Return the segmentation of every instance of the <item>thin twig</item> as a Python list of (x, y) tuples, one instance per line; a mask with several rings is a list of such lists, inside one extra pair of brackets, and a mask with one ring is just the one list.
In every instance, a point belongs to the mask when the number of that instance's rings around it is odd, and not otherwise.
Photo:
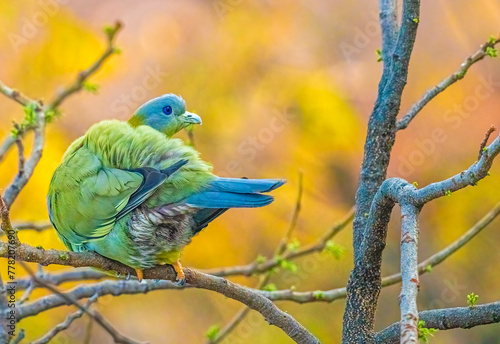
[(13, 228), (11, 223), (9, 214), (9, 210), (2, 196), (0, 196), (0, 203), (1, 221), (2, 219), (1, 228), (2, 230), (7, 237), (8, 241), (13, 244), (17, 246), (21, 245), (16, 232)]
[(34, 100), (26, 96), (18, 91), (7, 86), (2, 82), (0, 80), (0, 93), (1, 93), (10, 98), (18, 103), (23, 106), (27, 106), (29, 104), (34, 102)]
[(61, 92), (56, 96), (55, 96), (53, 100), (48, 103), (47, 109), (54, 109), (60, 106), (61, 103), (68, 97), (74, 93), (79, 91), (82, 89), (85, 82), (89, 77), (99, 70), (107, 59), (117, 52), (117, 51), (114, 45), (114, 42), (116, 35), (120, 30), (122, 26), (121, 22), (117, 21), (113, 27), (109, 27), (106, 31), (107, 37), (107, 46), (105, 51), (101, 55), (90, 67), (79, 73), (74, 83), (67, 87)]
[(488, 54), (489, 49), (493, 49), (500, 41), (500, 38), (489, 41), (482, 45), (479, 50), (471, 55), (461, 64), (460, 68), (440, 82), (439, 84), (428, 90), (426, 92), (408, 111), (397, 123), (396, 129), (399, 130), (406, 129), (410, 123), (425, 106), (434, 98), (456, 82), (464, 78), (464, 77), (471, 66), (485, 58)]
[[(25, 168), (25, 167), (24, 146), (22, 141), (18, 136), (15, 141), (18, 148), (18, 175), (20, 176), (24, 174)], [(19, 125), (17, 123), (13, 126), (19, 131), (20, 129)]]
[(478, 156), (478, 160), (480, 160), (484, 152), (484, 150), (491, 135), (496, 129), (493, 125), (491, 125), (486, 134), (482, 142), (481, 143)]
[(324, 250), (327, 243), (330, 240), (348, 225), (352, 220), (354, 216), (355, 208), (351, 208), (349, 212), (329, 230), (324, 235), (321, 239), (296, 251), (289, 251), (284, 253), (280, 260), (278, 257), (274, 257), (262, 263), (254, 262), (246, 265), (240, 266), (226, 267), (206, 270), (202, 271), (212, 275), (224, 277), (242, 275), (249, 276), (266, 272), (278, 266), (282, 259), (287, 260), (293, 260), (302, 257), (306, 255)]
[[(106, 277), (109, 277), (109, 275), (99, 271), (88, 269), (72, 269), (72, 270), (54, 274), (46, 273), (38, 277), (45, 282), (57, 286), (69, 282), (80, 282), (88, 280), (99, 280)], [(31, 285), (32, 280), (29, 278), (21, 278), (16, 280), (17, 284), (17, 290), (21, 290), (29, 288)], [(33, 287), (37, 288), (39, 287), (35, 282)]]
[[(63, 331), (67, 330), (72, 323), (77, 319), (82, 317), (84, 313), (82, 310), (79, 310), (67, 316), (65, 320), (61, 323), (57, 325), (53, 328), (41, 338), (35, 341), (31, 342), (31, 344), (46, 344), (50, 342), (56, 335)], [(84, 308), (90, 309), (89, 308), (97, 299), (97, 293), (95, 296), (90, 298)], [(94, 319), (91, 316), (90, 319)]]
[(301, 209), (303, 189), (303, 175), (302, 171), (299, 171), (298, 176), (298, 188), (297, 197), (294, 210), (293, 215), (291, 220), (287, 231), (285, 235), (282, 239), (275, 252), (275, 256), (280, 256), (286, 251), (288, 243), (289, 243), (292, 237), (293, 231), (295, 230), (300, 213)]
[[(106, 30), (107, 38), (107, 46), (105, 50), (91, 66), (78, 74), (76, 81), (61, 92), (54, 96), (52, 101), (46, 106), (44, 106), (42, 110), (46, 113), (57, 110), (64, 100), (72, 94), (81, 90), (87, 79), (97, 72), (111, 56), (118, 53), (118, 49), (113, 45), (117, 34), (122, 26), (120, 22), (116, 22), (115, 26), (111, 27)], [(37, 124), (28, 124), (21, 129), (16, 135), (8, 135), (0, 146), (0, 161), (1, 163), (7, 154), (16, 142), (17, 137), (21, 139), (29, 132), (37, 128)], [(7, 86), (0, 81), (0, 92), (22, 105), (27, 106), (30, 104), (36, 103), (34, 99), (30, 98), (19, 92)]]
[(24, 268), (34, 281), (43, 286), (50, 291), (65, 300), (68, 304), (72, 304), (76, 306), (80, 311), (88, 315), (94, 319), (103, 329), (111, 335), (115, 343), (130, 344), (136, 344), (141, 343), (134, 340), (130, 339), (126, 337), (121, 334), (111, 326), (109, 322), (102, 317), (98, 312), (91, 310), (81, 304), (76, 300), (52, 286), (39, 279), (28, 266), (28, 265), (21, 261), (19, 261), (20, 265)]
[(34, 143), (30, 157), (23, 166), (24, 167), (23, 174), (19, 173), (5, 191), (4, 197), (7, 208), (10, 208), (12, 204), (31, 177), (42, 156), (45, 140), (45, 112), (41, 108), (41, 106), (37, 105), (34, 110), (37, 117), (37, 123), (34, 129), (35, 135)]
[(45, 230), (53, 228), (51, 223), (49, 222), (51, 221), (44, 221), (42, 222), (14, 222), (12, 223), (12, 227), (16, 229), (17, 231), (26, 230), (33, 230), (39, 232), (45, 231)]
[(25, 337), (25, 333), (24, 329), (21, 329), (19, 332), (18, 336), (13, 340), (12, 340), (10, 344), (17, 344), (21, 343), (21, 342)]

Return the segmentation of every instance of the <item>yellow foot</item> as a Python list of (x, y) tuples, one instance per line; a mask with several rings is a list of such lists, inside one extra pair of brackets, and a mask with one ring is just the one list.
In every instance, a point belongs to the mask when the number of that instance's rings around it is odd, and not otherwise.
[(182, 266), (179, 260), (176, 261), (176, 262), (172, 264), (172, 265), (175, 270), (177, 275), (175, 284), (182, 286), (184, 285), (186, 281)]
[(139, 269), (135, 269), (135, 270), (137, 277), (138, 281), (141, 282), (143, 278), (143, 271)]

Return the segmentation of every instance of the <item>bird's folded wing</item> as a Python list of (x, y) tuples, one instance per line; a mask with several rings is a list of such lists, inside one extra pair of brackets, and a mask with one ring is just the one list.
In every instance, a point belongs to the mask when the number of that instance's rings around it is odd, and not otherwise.
[[(117, 214), (126, 207), (132, 194), (138, 190), (143, 184), (144, 178), (140, 173), (109, 168), (102, 168), (87, 176), (78, 182), (74, 183), (75, 187), (62, 188), (50, 194), (48, 199), (49, 207), (49, 213), (51, 220), (61, 234), (69, 241), (76, 244), (103, 237), (108, 234), (115, 224)], [(76, 174), (76, 178), (81, 177)]]
[[(51, 220), (63, 237), (70, 242), (76, 244), (99, 239), (105, 237), (111, 230), (116, 222), (138, 207), (172, 174), (188, 162), (185, 160), (181, 160), (167, 168), (162, 170), (145, 167), (132, 170), (126, 170), (111, 168), (100, 168), (92, 173), (86, 173), (84, 178), (73, 183), (68, 183), (69, 188), (59, 188), (57, 192), (49, 193), (49, 213)], [(81, 174), (75, 173), (74, 178), (82, 178)]]

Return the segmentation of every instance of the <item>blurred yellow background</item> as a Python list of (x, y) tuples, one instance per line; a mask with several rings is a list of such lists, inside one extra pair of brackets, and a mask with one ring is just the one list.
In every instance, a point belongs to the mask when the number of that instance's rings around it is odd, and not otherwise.
[[(65, 102), (62, 108), (64, 115), (48, 127), (45, 152), (35, 174), (12, 208), (11, 220), (48, 220), (45, 198), (50, 179), (67, 146), (95, 122), (112, 118), (126, 120), (141, 103), (164, 93), (178, 93), (187, 101), (187, 109), (203, 117), (203, 126), (194, 129), (196, 147), (221, 176), (288, 179), (288, 184), (275, 192), (276, 202), (263, 209), (231, 210), (198, 235), (184, 253), (183, 265), (199, 269), (250, 263), (259, 254), (271, 256), (293, 215), (299, 170), (304, 172), (304, 200), (295, 237), (303, 244), (313, 242), (353, 206), (368, 117), (373, 106), (382, 65), (377, 62), (376, 49), (380, 48), (377, 2), (325, 1), (272, 1), (216, 0), (212, 1), (54, 0), (0, 0), (0, 80), (32, 97), (47, 100), (98, 57), (105, 45), (103, 26), (119, 19), (125, 25), (117, 40), (122, 53), (112, 58), (90, 82), (99, 84), (97, 95), (82, 91)], [(466, 78), (435, 99), (407, 129), (398, 133), (388, 176), (399, 176), (422, 186), (458, 173), (475, 161), (481, 140), (491, 123), (499, 127), (500, 59), (488, 58), (473, 66)], [(440, 0), (423, 3), (419, 29), (402, 106), (403, 112), (428, 88), (450, 74), (491, 35), (499, 34), (500, 4), (497, 0)], [(96, 306), (123, 334), (152, 343), (203, 343), (206, 330), (213, 324), (224, 325), (242, 305), (216, 294), (200, 290), (154, 291), (147, 295), (103, 297)], [(467, 305), (466, 294), (476, 292), (480, 303), (500, 300), (500, 280), (498, 269), (500, 236), (498, 219), (462, 250), (421, 279), (419, 310)], [(500, 165), (497, 161), (488, 178), (471, 187), (431, 203), (422, 211), (420, 256), (423, 260), (455, 239), (499, 201)], [(271, 277), (278, 289), (323, 290), (344, 286), (352, 267), (351, 226), (334, 239), (347, 250), (343, 259), (298, 260), (298, 273), (281, 271)], [(301, 305), (288, 302), (277, 303), (327, 344), (340, 342), (344, 300), (330, 304), (314, 303)], [(290, 339), (255, 313), (248, 317), (224, 343), (291, 343)], [(430, 343), (500, 343), (499, 324), (470, 329), (438, 332)], [(73, 310), (62, 307), (17, 324), (26, 330), (28, 341), (40, 337)], [(378, 330), (399, 319), (399, 284), (382, 290), (377, 318)], [(384, 256), (383, 275), (399, 271), (399, 216), (396, 208)], [(3, 138), (11, 129), (11, 120), (22, 121), (23, 108), (4, 97), (0, 97), (0, 134)], [(52, 229), (41, 233), (23, 231), (20, 240), (47, 248), (64, 248)], [(80, 319), (66, 332), (55, 338), (54, 343), (81, 343), (88, 320)], [(6, 187), (18, 170), (15, 150), (0, 167), (0, 187)], [(92, 343), (112, 343), (110, 336), (94, 325)], [(255, 286), (257, 278), (234, 278), (239, 283)], [(0, 263), (2, 277), (6, 271), (3, 259)], [(45, 294), (39, 289), (33, 297)], [(50, 271), (63, 269), (49, 266)]]

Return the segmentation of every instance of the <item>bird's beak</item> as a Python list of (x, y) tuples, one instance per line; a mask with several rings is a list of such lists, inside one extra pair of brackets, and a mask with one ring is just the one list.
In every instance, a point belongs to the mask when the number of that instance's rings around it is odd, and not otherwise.
[(201, 117), (196, 114), (186, 111), (182, 116), (183, 119), (185, 123), (192, 124), (202, 124), (202, 120)]

